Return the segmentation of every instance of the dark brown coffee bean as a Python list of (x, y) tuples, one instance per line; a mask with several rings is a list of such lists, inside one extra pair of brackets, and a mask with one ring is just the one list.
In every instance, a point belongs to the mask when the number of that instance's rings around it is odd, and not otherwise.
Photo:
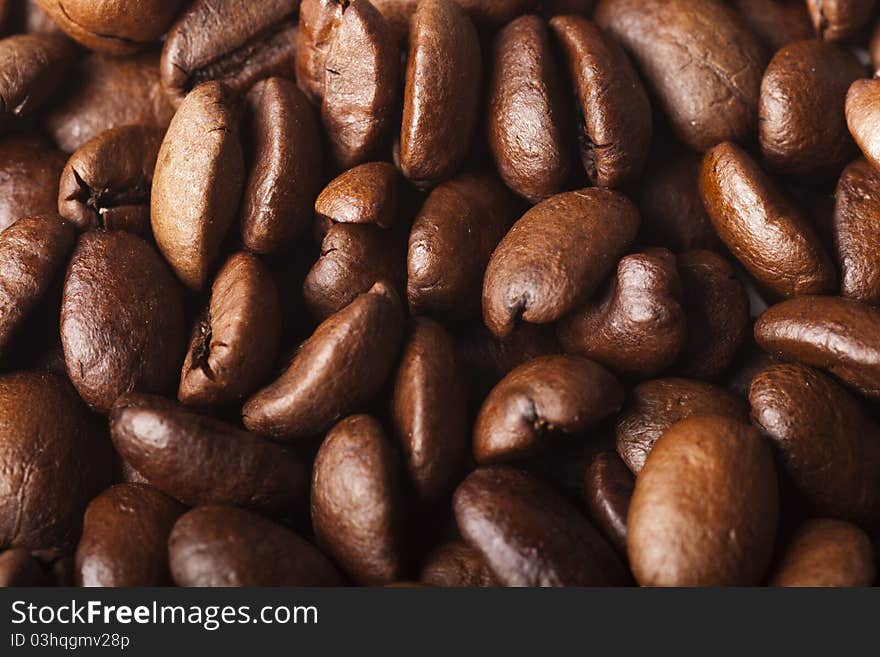
[(640, 174), (647, 158), (652, 134), (651, 108), (645, 91), (627, 56), (616, 42), (607, 36), (591, 21), (579, 16), (558, 16), (549, 22), (566, 57), (568, 70), (579, 105), (578, 139), (581, 157), (589, 183), (604, 187), (618, 187)]
[[(407, 260), (407, 295), (411, 312), (418, 314), (428, 314), (444, 320), (469, 318), (479, 316), (484, 272), (493, 251), (512, 223), (514, 208), (512, 196), (492, 173), (467, 173), (441, 184), (431, 192), (417, 216), (410, 231)], [(453, 268), (448, 265), (453, 261), (457, 264)]]
[(78, 539), (84, 510), (90, 499), (108, 484), (112, 475), (112, 449), (108, 440), (65, 380), (52, 374), (19, 372), (0, 376), (0, 501), (0, 546), (36, 549), (55, 547), (72, 549)]
[(76, 551), (76, 585), (89, 587), (162, 586), (170, 584), (167, 541), (175, 521), (185, 510), (181, 504), (152, 487), (142, 484), (119, 484), (106, 490), (92, 501), (86, 510), (83, 527), (83, 533)]
[(758, 282), (774, 293), (784, 297), (832, 292), (836, 285), (836, 273), (819, 237), (805, 216), (799, 212), (790, 199), (769, 178), (746, 152), (729, 141), (710, 150), (704, 158), (700, 180), (700, 192), (709, 215), (722, 241)]
[(72, 258), (66, 277), (61, 312), (61, 335), (68, 375), (82, 398), (95, 410), (106, 414), (120, 395), (129, 391), (166, 392), (176, 379), (184, 347), (185, 331), (181, 293), (178, 285), (157, 253), (144, 240), (124, 231), (86, 233), (82, 236)]
[(350, 304), (323, 322), (298, 351), (291, 365), (279, 379), (250, 398), (243, 408), (243, 422), (249, 429), (288, 440), (312, 437), (326, 431), (341, 417), (357, 409), (372, 398), (382, 386), (396, 361), (403, 331), (403, 315), (398, 296), (388, 284), (378, 283), (368, 292), (360, 295)]
[(188, 505), (211, 504), (231, 504), (284, 519), (305, 504), (308, 473), (302, 462), (278, 445), (258, 435), (243, 431), (216, 419), (201, 415), (169, 400), (152, 395), (128, 394), (118, 400), (110, 416), (111, 437), (119, 455), (158, 489)]
[(876, 0), (805, 0), (817, 36), (822, 40), (834, 42), (843, 41), (855, 36), (871, 17)]
[(712, 251), (688, 251), (677, 256), (678, 270), (684, 294), (684, 307), (687, 314), (687, 337), (677, 367), (678, 372), (684, 376), (698, 378), (716, 378), (730, 366), (750, 328), (749, 301), (747, 292), (727, 260)]
[(326, 55), (321, 114), (331, 153), (338, 168), (344, 170), (382, 156), (390, 143), (392, 125), (397, 110), (399, 67), (398, 45), (384, 18), (368, 0), (350, 0), (342, 3), (344, 10)]
[(455, 540), (441, 545), (431, 552), (423, 565), (419, 579), (422, 583), (432, 586), (455, 588), (493, 587), (499, 586), (489, 567), (479, 552), (460, 540)]
[(13, 548), (0, 552), (0, 588), (32, 586), (45, 586), (50, 585), (50, 579), (40, 561), (33, 556), (28, 550), (21, 548)]
[(339, 422), (326, 436), (316, 457), (312, 478), (311, 509), (314, 529), (318, 542), (356, 583), (367, 585), (387, 584), (402, 578), (406, 567), (404, 554), (401, 499), (397, 479), (397, 464), (390, 446), (379, 423), (368, 415), (356, 415)]
[(627, 516), (631, 498), (636, 480), (626, 465), (614, 451), (604, 451), (597, 454), (590, 463), (584, 479), (584, 494), (586, 499), (588, 515), (611, 545), (625, 558), (626, 554)]
[(837, 261), (841, 271), (841, 292), (842, 296), (874, 304), (880, 304), (880, 197), (876, 194), (880, 186), (880, 172), (862, 158), (848, 165), (841, 175), (835, 193), (835, 202), (833, 220), (833, 230)]
[(535, 323), (551, 323), (565, 315), (590, 296), (633, 240), (638, 229), (639, 217), (637, 210), (625, 197), (615, 192), (598, 189), (585, 189), (556, 195), (535, 206), (519, 219), (494, 251), (487, 267), (483, 287), (483, 314), (486, 325), (496, 336), (504, 337), (510, 334), (519, 319)]
[(636, 386), (629, 394), (625, 407), (617, 419), (616, 430), (617, 452), (633, 473), (638, 475), (656, 442), (672, 425), (691, 416), (714, 415), (726, 416), (745, 423), (748, 418), (748, 408), (740, 398), (720, 387), (709, 383), (679, 378), (667, 378), (647, 381)]
[(178, 398), (182, 403), (190, 405), (219, 405), (238, 401), (253, 392), (269, 376), (278, 353), (281, 335), (281, 311), (277, 291), (269, 271), (255, 255), (240, 251), (229, 258), (219, 272), (213, 284), (210, 303), (204, 316), (194, 328), (181, 375)]
[(297, 20), (295, 14), (298, 3), (281, 0), (266, 0), (256, 3), (245, 0), (195, 0), (185, 12), (181, 14), (168, 32), (162, 52), (160, 66), (162, 85), (173, 104), (179, 105), (195, 86), (208, 81), (221, 80), (235, 91), (244, 92), (259, 80), (274, 76), (287, 76), (293, 79), (296, 44)]
[(58, 197), (58, 213), (82, 230), (99, 228), (127, 230), (146, 237), (150, 235), (150, 192), (159, 149), (164, 136), (164, 129), (153, 126), (132, 126), (108, 129), (84, 144), (69, 159), (61, 175)]
[(809, 367), (797, 364), (770, 366), (757, 374), (752, 383), (750, 394), (752, 421), (771, 441), (776, 450), (780, 466), (797, 495), (812, 513), (848, 520), (869, 528), (880, 527), (880, 429), (868, 416), (855, 399), (829, 377)]
[(311, 544), (285, 527), (237, 508), (220, 506), (202, 506), (187, 512), (176, 523), (169, 539), (168, 550), (172, 576), (178, 586), (196, 587), (311, 586), (330, 586), (342, 584), (340, 575), (325, 557)]
[(314, 210), (319, 219), (327, 222), (338, 223), (371, 224), (387, 229), (393, 225), (397, 214), (399, 190), (399, 176), (394, 166), (387, 162), (371, 162), (351, 168), (333, 180), (320, 192), (314, 205)]
[(769, 169), (787, 175), (803, 177), (829, 177), (837, 175), (842, 167), (855, 155), (856, 150), (848, 132), (844, 108), (846, 95), (851, 83), (864, 76), (864, 69), (854, 55), (843, 48), (812, 39), (787, 45), (775, 54), (764, 74), (759, 105), (759, 136), (762, 156)]
[(719, 0), (603, 0), (596, 9), (595, 19), (602, 28), (612, 33), (631, 54), (652, 87), (679, 138), (694, 150), (704, 151), (725, 140), (743, 141), (750, 138), (756, 126), (760, 82), (765, 64), (764, 49), (731, 8)]
[(70, 42), (60, 37), (36, 35), (15, 35), (0, 40), (0, 70), (4, 71), (0, 84), (0, 121), (6, 121), (31, 114), (48, 100), (66, 78), (69, 67), (75, 62), (75, 50)]
[(393, 423), (409, 477), (421, 497), (425, 499), (434, 499), (451, 490), (459, 479), (468, 449), (468, 422), (463, 373), (458, 363), (454, 344), (450, 335), (438, 324), (426, 318), (416, 318), (412, 320), (397, 373), (391, 404)]
[(236, 217), (244, 176), (243, 156), (238, 131), (238, 99), (228, 88), (217, 82), (208, 82), (194, 89), (181, 104), (168, 129), (159, 152), (151, 193), (151, 216), (153, 232), (158, 246), (180, 279), (192, 289), (202, 290), (209, 278), (227, 231)]
[(769, 52), (774, 52), (791, 43), (813, 37), (813, 27), (804, 0), (733, 0), (732, 4), (738, 11), (748, 26), (762, 41)]
[(468, 17), (450, 0), (423, 0), (412, 18), (400, 140), (400, 167), (405, 177), (418, 184), (431, 185), (453, 176), (463, 163), (476, 127), (481, 79), (481, 54), (476, 30)]
[(587, 520), (578, 511), (546, 484), (523, 472), (507, 466), (491, 466), (477, 469), (466, 478), (455, 493), (453, 505), (459, 529), (466, 542), (478, 551), (489, 566), (502, 586), (598, 586), (619, 585), (627, 583), (626, 571), (613, 550)]
[(876, 571), (873, 549), (869, 537), (857, 527), (842, 521), (830, 519), (813, 519), (803, 523), (786, 547), (769, 580), (770, 586), (785, 587), (866, 587), (873, 585)]
[(121, 59), (94, 54), (83, 58), (72, 76), (67, 96), (49, 111), (46, 118), (46, 128), (60, 149), (70, 153), (105, 130), (126, 125), (148, 125), (166, 129), (175, 111), (160, 86), (157, 54), (146, 53), (137, 57)]
[(153, 42), (158, 41), (167, 30), (182, 4), (182, 0), (139, 0), (135, 3), (97, 2), (89, 0), (36, 0), (41, 8), (71, 37), (89, 49), (117, 56), (131, 55)]
[(495, 38), (488, 104), (488, 131), (489, 143), (498, 172), (508, 187), (534, 204), (563, 190), (571, 168), (568, 109), (546, 23), (538, 16), (523, 16), (508, 24)]
[(65, 264), (74, 245), (75, 235), (74, 228), (56, 216), (48, 215), (40, 217), (25, 217), (0, 233), (0, 355), (4, 355), (12, 339), (22, 326), (24, 321), (32, 312), (48, 292), (50, 287)]
[[(302, 0), (299, 12), (299, 23), (298, 40), (295, 57), (296, 81), (312, 103), (319, 106), (324, 94), (325, 64), (327, 55), (346, 8), (346, 2), (338, 0)], [(374, 5), (381, 10), (378, 2)], [(389, 0), (396, 4), (398, 0)]]
[(0, 233), (23, 217), (52, 214), (57, 212), (57, 192), (60, 175), (64, 165), (64, 155), (55, 149), (43, 138), (35, 135), (15, 135), (0, 140)]
[(846, 119), (851, 134), (865, 157), (875, 168), (880, 169), (880, 79), (872, 80), (857, 80), (851, 86), (847, 94), (845, 107)]
[(870, 397), (880, 398), (880, 309), (857, 301), (838, 297), (808, 296), (794, 299), (772, 306), (759, 317), (755, 324), (755, 339), (762, 348), (778, 358), (796, 360), (808, 365), (826, 369), (850, 386)]
[(723, 416), (701, 416), (688, 418), (674, 425), (658, 440), (637, 479), (628, 517), (628, 553), (632, 570), (638, 583), (644, 586), (754, 586), (760, 582), (770, 562), (777, 528), (778, 510), (777, 484), (772, 455), (766, 440), (747, 424)]
[(323, 148), (315, 112), (299, 89), (289, 80), (277, 77), (255, 83), (246, 96), (246, 128), (249, 132), (251, 170), (244, 187), (241, 215), (242, 241), (247, 248), (258, 253), (272, 253), (288, 245), (307, 231), (312, 215), (312, 206), (322, 183)]

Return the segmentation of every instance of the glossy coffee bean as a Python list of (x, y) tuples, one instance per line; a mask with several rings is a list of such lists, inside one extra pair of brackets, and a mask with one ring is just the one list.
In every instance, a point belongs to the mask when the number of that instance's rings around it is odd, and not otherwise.
[(214, 280), (208, 308), (193, 330), (181, 375), (178, 398), (182, 403), (190, 405), (221, 405), (238, 401), (251, 393), (268, 378), (278, 353), (281, 334), (281, 310), (277, 291), (268, 268), (254, 255), (239, 251), (228, 259)]
[(204, 416), (164, 398), (151, 395), (130, 394), (120, 397), (111, 413), (110, 424), (113, 443), (122, 458), (156, 488), (188, 505), (211, 504), (230, 504), (284, 519), (306, 502), (307, 472), (302, 462), (279, 446), (258, 435), (243, 431), (214, 418)]
[(880, 198), (875, 191), (880, 188), (880, 172), (862, 158), (851, 163), (840, 176), (835, 193), (835, 202), (833, 218), (833, 231), (837, 263), (841, 272), (841, 296), (880, 305), (880, 244), (877, 239), (880, 234)]
[(875, 4), (875, 0), (806, 0), (806, 4), (809, 11), (816, 35), (822, 40), (834, 42), (843, 41), (855, 36), (870, 18)]
[(880, 78), (871, 80), (857, 80), (851, 86), (847, 94), (845, 108), (846, 120), (851, 134), (865, 157), (875, 168), (880, 169), (880, 131), (878, 102), (880, 102)]
[(770, 586), (793, 587), (866, 587), (873, 585), (876, 569), (872, 545), (867, 535), (858, 528), (848, 523), (831, 519), (813, 519), (802, 524), (786, 547), (769, 580)]
[(150, 192), (159, 149), (164, 136), (164, 129), (154, 126), (138, 126), (132, 125), (109, 129), (99, 134), (76, 150), (66, 164), (60, 179), (58, 197), (58, 213), (82, 230), (101, 228), (111, 230), (127, 230), (143, 236), (150, 236)]
[(838, 297), (808, 296), (790, 300), (771, 307), (760, 316), (755, 324), (755, 339), (762, 348), (780, 359), (790, 359), (827, 370), (858, 391), (870, 397), (880, 398), (880, 309), (857, 301)]
[(519, 319), (534, 323), (549, 323), (561, 318), (589, 297), (635, 237), (639, 222), (638, 211), (626, 198), (615, 192), (597, 189), (586, 189), (559, 194), (535, 206), (519, 219), (494, 251), (487, 267), (483, 289), (483, 316), (487, 327), (498, 337), (508, 336)]
[(766, 440), (747, 424), (727, 417), (709, 415), (689, 418), (675, 424), (657, 441), (637, 479), (629, 510), (627, 544), (631, 567), (638, 584), (645, 586), (739, 586), (757, 585), (763, 577), (771, 559), (777, 525), (778, 505), (777, 483), (772, 454)]
[(385, 162), (370, 162), (349, 169), (330, 182), (320, 193), (314, 203), (314, 211), (319, 219), (331, 223), (371, 224), (387, 229), (393, 225), (397, 215), (399, 191), (399, 175), (392, 164)]
[[(295, 57), (296, 82), (313, 104), (320, 105), (324, 90), (326, 59), (336, 30), (341, 22), (342, 16), (346, 8), (346, 3), (338, 0), (302, 0), (299, 11), (298, 36)], [(381, 9), (378, 3), (374, 3), (377, 8)]]
[(477, 469), (464, 480), (455, 493), (453, 505), (458, 526), (466, 542), (480, 553), (502, 586), (596, 586), (619, 585), (627, 583), (627, 572), (611, 547), (579, 512), (545, 483), (519, 470), (506, 466), (493, 466)]
[(326, 436), (317, 455), (313, 469), (311, 503), (313, 527), (318, 541), (353, 581), (366, 585), (387, 584), (402, 578), (406, 567), (403, 538), (402, 500), (397, 477), (397, 462), (382, 428), (376, 420), (366, 415), (355, 415), (342, 420)]
[(811, 512), (819, 515), (849, 520), (869, 529), (877, 527), (880, 517), (880, 430), (854, 398), (828, 376), (803, 365), (774, 365), (762, 371), (753, 379), (749, 396), (753, 421), (773, 444), (781, 467), (797, 494)]
[(340, 418), (362, 406), (378, 393), (397, 359), (403, 328), (403, 316), (398, 295), (385, 283), (376, 283), (369, 292), (360, 295), (350, 304), (323, 322), (300, 348), (290, 366), (280, 378), (251, 397), (243, 407), (243, 422), (249, 429), (287, 440), (303, 439), (317, 435), (328, 429)]
[(153, 232), (158, 246), (180, 279), (190, 288), (200, 290), (206, 285), (228, 229), (235, 219), (244, 178), (243, 158), (238, 129), (239, 109), (237, 96), (228, 88), (217, 82), (208, 82), (194, 89), (181, 104), (170, 125), (161, 146), (154, 174), (151, 196), (151, 219)]
[(3, 546), (36, 549), (57, 547), (67, 549), (75, 546), (81, 529), (83, 513), (90, 499), (109, 483), (112, 475), (112, 449), (106, 437), (66, 381), (52, 373), (18, 372), (0, 376), (0, 497), (4, 502), (0, 507), (0, 542)]
[(613, 451), (603, 451), (596, 455), (590, 463), (584, 478), (584, 494), (586, 499), (588, 515), (605, 537), (622, 556), (626, 557), (627, 518), (630, 502), (634, 488), (635, 480), (632, 474), (620, 457)]
[(175, 524), (168, 542), (170, 568), (175, 584), (188, 587), (329, 586), (342, 584), (341, 578), (331, 563), (313, 546), (294, 532), (259, 516), (237, 508), (222, 506), (200, 506), (186, 513)]
[(79, 586), (102, 587), (145, 586), (163, 586), (169, 584), (167, 539), (175, 522), (185, 509), (183, 505), (152, 487), (142, 484), (119, 484), (106, 490), (90, 502), (84, 517), (83, 533), (76, 550), (76, 579)]
[(765, 66), (765, 55), (759, 41), (740, 21), (733, 9), (718, 0), (602, 0), (596, 10), (595, 19), (600, 26), (615, 36), (630, 54), (653, 89), (678, 137), (693, 150), (704, 151), (724, 140), (743, 141), (750, 137), (756, 126), (760, 80)]
[(744, 150), (727, 141), (712, 149), (705, 155), (700, 180), (700, 192), (711, 220), (723, 242), (756, 280), (772, 292), (783, 297), (831, 292), (836, 285), (836, 273), (821, 240), (808, 220)]
[(23, 134), (6, 137), (0, 141), (0, 232), (24, 217), (51, 214), (57, 212), (57, 193), (60, 175), (64, 165), (64, 156), (40, 136)]
[(31, 114), (46, 103), (65, 79), (69, 68), (75, 60), (75, 50), (66, 39), (52, 36), (19, 34), (0, 40), (0, 69), (4, 74), (0, 86), (0, 121), (4, 122)]
[(499, 585), (489, 567), (479, 552), (459, 539), (441, 545), (431, 552), (423, 565), (419, 579), (422, 583), (432, 586), (455, 588), (462, 587), (472, 588), (477, 587), (494, 587)]
[(691, 416), (712, 415), (726, 416), (744, 422), (748, 420), (748, 408), (742, 400), (719, 386), (704, 382), (679, 378), (665, 378), (647, 381), (636, 386), (627, 397), (626, 403), (616, 422), (616, 438), (617, 452), (635, 476), (639, 474), (656, 442), (672, 425)]
[(811, 38), (813, 34), (812, 24), (804, 0), (733, 0), (731, 4), (736, 8), (749, 28), (761, 39), (768, 51), (774, 53), (782, 47), (794, 42)]

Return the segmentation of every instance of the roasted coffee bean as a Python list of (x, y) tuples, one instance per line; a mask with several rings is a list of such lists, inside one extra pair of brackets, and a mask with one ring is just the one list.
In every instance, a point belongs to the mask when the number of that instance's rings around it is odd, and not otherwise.
[(0, 588), (31, 586), (45, 586), (50, 584), (50, 579), (40, 561), (33, 556), (28, 550), (21, 548), (13, 548), (0, 552)]
[(880, 78), (871, 80), (856, 80), (851, 86), (847, 94), (845, 108), (847, 124), (852, 135), (865, 157), (875, 168), (880, 169)]
[(508, 187), (530, 202), (538, 202), (563, 190), (571, 169), (569, 113), (547, 26), (538, 16), (524, 16), (509, 23), (495, 38), (492, 63), (492, 76), (489, 84), (488, 129), (489, 144), (500, 176)]
[(0, 233), (0, 355), (4, 355), (12, 339), (21, 328), (24, 322), (42, 300), (64, 266), (74, 245), (75, 235), (73, 228), (55, 215), (22, 218), (13, 225)]
[(760, 81), (766, 63), (763, 48), (734, 12), (720, 0), (602, 0), (596, 10), (595, 19), (602, 28), (609, 31), (631, 54), (653, 89), (675, 131), (683, 142), (695, 150), (704, 151), (723, 141), (743, 141), (750, 138), (756, 126)]
[(462, 472), (468, 448), (468, 422), (463, 373), (459, 364), (451, 335), (437, 323), (427, 318), (414, 318), (411, 323), (396, 377), (391, 404), (392, 417), (397, 439), (401, 447), (405, 467), (416, 490), (423, 499), (435, 499), (454, 488)]
[(168, 552), (172, 577), (178, 586), (196, 587), (265, 586), (326, 586), (342, 584), (341, 577), (333, 566), (315, 547), (289, 529), (241, 509), (221, 506), (202, 506), (187, 512), (175, 524), (168, 542)]
[(178, 398), (182, 403), (190, 405), (219, 405), (238, 401), (256, 390), (268, 378), (278, 353), (281, 335), (281, 312), (278, 294), (270, 273), (257, 257), (244, 251), (230, 257), (219, 272), (213, 284), (210, 303), (203, 317), (194, 328), (181, 375)]
[(506, 466), (492, 466), (477, 469), (464, 480), (455, 493), (453, 505), (459, 529), (466, 542), (480, 553), (502, 586), (601, 586), (627, 584), (626, 570), (612, 549), (585, 517), (545, 483), (519, 470)]
[(566, 57), (568, 70), (579, 105), (578, 140), (581, 158), (589, 183), (604, 187), (618, 187), (640, 174), (647, 158), (652, 134), (651, 108), (646, 94), (637, 75), (624, 52), (613, 38), (607, 36), (593, 23), (582, 17), (574, 16), (559, 16), (550, 21), (551, 28)]
[(867, 587), (873, 584), (876, 571), (873, 549), (869, 537), (857, 527), (845, 522), (831, 519), (813, 519), (803, 523), (786, 547), (769, 580), (770, 586), (785, 587)]
[(3, 73), (0, 83), (0, 122), (6, 122), (17, 117), (27, 116), (43, 105), (55, 93), (67, 74), (69, 67), (75, 60), (75, 50), (68, 40), (59, 37), (38, 35), (15, 35), (0, 40), (0, 69)]
[(859, 30), (865, 25), (871, 16), (876, 0), (805, 0), (817, 36), (821, 39), (834, 42), (846, 40), (856, 35)]
[(351, 168), (330, 182), (319, 194), (314, 204), (314, 211), (318, 218), (328, 224), (335, 223), (370, 224), (389, 229), (395, 222), (398, 208), (399, 186), (399, 177), (397, 171), (392, 164), (385, 162), (371, 162)]
[(677, 367), (679, 373), (687, 377), (712, 379), (721, 375), (732, 363), (750, 328), (749, 303), (748, 294), (726, 259), (711, 251), (691, 251), (680, 254), (677, 258), (679, 276), (682, 284), (685, 310), (687, 314), (687, 337)]
[[(295, 56), (296, 82), (313, 104), (320, 105), (324, 92), (326, 58), (347, 3), (339, 0), (302, 0), (299, 13), (298, 41)], [(388, 0), (396, 5), (399, 0)], [(375, 6), (381, 10), (379, 3), (374, 3)]]
[(158, 246), (180, 279), (190, 288), (199, 290), (205, 287), (227, 231), (235, 219), (244, 179), (244, 165), (238, 130), (238, 99), (228, 88), (217, 82), (208, 82), (194, 89), (181, 104), (170, 125), (160, 148), (151, 190), (151, 218), (153, 232)]
[(112, 475), (112, 449), (105, 435), (65, 380), (49, 373), (18, 372), (0, 376), (0, 501), (0, 546), (36, 549), (55, 547), (72, 548), (78, 540), (84, 511), (90, 499), (110, 483)]
[(744, 150), (727, 141), (714, 148), (705, 155), (700, 180), (700, 192), (711, 220), (723, 242), (757, 281), (772, 292), (783, 297), (831, 292), (836, 284), (836, 272), (821, 240), (806, 217), (798, 211), (791, 200), (777, 187)]
[(34, 135), (16, 135), (0, 140), (0, 232), (24, 217), (51, 214), (57, 212), (57, 192), (59, 180), (64, 164), (64, 156), (41, 137)]
[(489, 567), (479, 552), (460, 540), (455, 540), (441, 545), (430, 553), (422, 567), (419, 579), (423, 583), (431, 586), (448, 587), (494, 587), (499, 585)]
[(585, 189), (556, 195), (535, 206), (519, 219), (494, 251), (487, 267), (483, 287), (483, 316), (487, 327), (498, 337), (508, 336), (519, 319), (535, 323), (550, 323), (567, 314), (590, 296), (636, 236), (640, 217), (632, 203), (616, 192), (598, 189)]
[(167, 392), (175, 379), (183, 350), (185, 335), (182, 299), (178, 285), (157, 253), (142, 239), (123, 231), (85, 233), (81, 239), (72, 257), (65, 282), (61, 313), (61, 335), (68, 375), (82, 398), (95, 410), (106, 414), (120, 395), (129, 391)]
[(297, 3), (284, 0), (264, 0), (257, 3), (246, 0), (195, 0), (185, 12), (181, 14), (168, 32), (162, 51), (160, 66), (162, 85), (173, 104), (179, 105), (193, 88), (201, 83), (217, 80), (223, 81), (233, 90), (243, 92), (258, 80), (278, 75), (293, 78), (296, 46), (297, 20), (295, 15)]
[[(414, 221), (409, 238), (407, 261), (407, 295), (411, 312), (431, 315), (443, 319), (479, 317), (483, 279), (490, 256), (512, 223), (514, 210), (511, 196), (494, 174), (467, 173), (441, 184), (431, 192)], [(454, 268), (448, 265), (454, 259)]]
[(775, 54), (764, 74), (762, 82), (759, 109), (759, 136), (762, 156), (769, 169), (786, 175), (802, 177), (828, 177), (836, 175), (856, 151), (847, 129), (844, 107), (847, 92), (852, 82), (864, 76), (864, 69), (853, 54), (841, 47), (811, 39), (787, 45)]
[(757, 374), (752, 383), (750, 393), (751, 412), (754, 423), (770, 440), (775, 448), (780, 465), (799, 497), (813, 514), (852, 521), (866, 528), (876, 528), (880, 523), (880, 429), (867, 415), (855, 399), (829, 377), (811, 368), (797, 364), (772, 366)]
[(305, 505), (308, 473), (303, 463), (280, 446), (260, 436), (238, 429), (219, 420), (199, 414), (170, 400), (152, 395), (128, 394), (118, 400), (110, 415), (111, 437), (119, 455), (156, 488), (188, 505), (211, 504), (231, 504), (284, 519)]
[(382, 156), (390, 144), (392, 124), (397, 108), (398, 97), (399, 57), (397, 43), (384, 18), (368, 0), (353, 0), (341, 3), (344, 8), (325, 59), (321, 115), (333, 158), (338, 168), (344, 170)]
[(400, 167), (405, 177), (420, 185), (431, 185), (453, 176), (464, 162), (477, 123), (482, 63), (477, 33), (469, 18), (450, 0), (422, 0), (411, 22), (400, 144)]
[(247, 248), (258, 253), (272, 253), (288, 245), (307, 231), (312, 215), (312, 206), (322, 183), (323, 152), (316, 115), (303, 94), (291, 81), (277, 77), (255, 83), (246, 96), (245, 131), (249, 136), (251, 169), (244, 187), (241, 215), (242, 241)]
[(626, 556), (627, 516), (635, 481), (633, 475), (618, 455), (612, 451), (604, 451), (597, 454), (590, 463), (584, 479), (584, 492), (589, 516), (605, 537), (625, 559)]
[(340, 422), (327, 434), (316, 457), (312, 477), (311, 508), (314, 531), (318, 541), (353, 581), (366, 585), (387, 584), (403, 578), (406, 566), (403, 538), (402, 498), (400, 493), (395, 456), (379, 423), (368, 415), (354, 415)]
[(403, 314), (398, 295), (386, 283), (376, 283), (369, 292), (360, 295), (350, 304), (323, 322), (298, 351), (290, 366), (279, 379), (250, 398), (243, 407), (243, 422), (249, 429), (287, 440), (301, 439), (318, 435), (332, 426), (338, 419), (355, 410), (378, 393), (397, 359), (403, 328)]
[(89, 49), (117, 56), (129, 55), (160, 39), (171, 23), (182, 4), (182, 0), (139, 0), (135, 2), (96, 2), (92, 0), (36, 0), (41, 8), (71, 37)]
[(175, 521), (185, 510), (183, 505), (148, 485), (125, 483), (108, 488), (91, 502), (86, 510), (82, 535), (76, 551), (76, 585), (94, 587), (161, 586), (170, 584), (167, 541)]
[(553, 446), (555, 442), (566, 436), (579, 437), (619, 410), (623, 401), (623, 389), (613, 376), (600, 365), (585, 358), (558, 355), (534, 359), (514, 369), (489, 394), (481, 408), (474, 427), (474, 454), (478, 463), (487, 464), (516, 460), (531, 456)]
[(676, 361), (685, 343), (687, 332), (687, 319), (683, 308), (681, 283), (676, 268), (675, 257), (666, 249), (654, 249), (648, 252), (627, 256), (620, 260), (616, 274), (602, 298), (588, 303), (575, 311), (559, 325), (560, 342), (566, 352), (588, 357), (625, 376), (639, 378), (646, 378), (656, 375)]
[(83, 58), (78, 64), (68, 87), (67, 96), (46, 114), (46, 128), (61, 150), (71, 153), (105, 130), (126, 125), (148, 125), (166, 129), (175, 111), (160, 86), (157, 54), (146, 53), (136, 57), (120, 59), (94, 54)]
[(880, 197), (876, 194), (880, 186), (880, 172), (862, 158), (850, 164), (840, 176), (835, 194), (835, 202), (833, 220), (833, 231), (837, 262), (841, 272), (841, 292), (842, 296), (874, 304), (880, 304)]
[(763, 42), (769, 52), (774, 52), (791, 43), (811, 38), (813, 34), (813, 27), (804, 0), (733, 0), (731, 4), (736, 8), (748, 26)]
[(617, 419), (616, 428), (616, 441), (618, 453), (633, 473), (638, 476), (656, 442), (672, 425), (691, 416), (714, 415), (726, 416), (744, 422), (748, 420), (748, 408), (740, 398), (720, 387), (709, 383), (679, 378), (667, 378), (647, 381), (636, 386), (628, 395), (626, 404)]
[(675, 424), (657, 441), (637, 479), (629, 510), (627, 545), (632, 572), (640, 586), (754, 586), (761, 581), (770, 562), (777, 528), (778, 504), (777, 483), (772, 454), (766, 440), (751, 426), (729, 417), (707, 415), (685, 419)]
[(755, 339), (762, 348), (781, 359), (790, 359), (827, 370), (863, 394), (875, 398), (880, 398), (880, 309), (854, 300), (837, 297), (808, 296), (794, 299), (772, 306), (759, 317), (755, 324)]
[(150, 192), (159, 149), (164, 136), (164, 129), (153, 126), (123, 126), (102, 132), (75, 151), (67, 163), (61, 175), (58, 197), (58, 213), (82, 230), (99, 228), (128, 230), (146, 237), (150, 235)]

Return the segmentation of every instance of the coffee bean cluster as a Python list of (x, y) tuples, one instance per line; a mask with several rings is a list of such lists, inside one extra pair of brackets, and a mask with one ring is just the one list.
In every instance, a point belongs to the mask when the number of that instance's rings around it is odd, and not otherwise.
[(880, 77), (880, 8), (871, 0), (288, 0), (0, 1), (0, 425), (0, 583), (105, 586), (403, 585), (450, 586), (760, 585), (863, 586), (875, 583), (880, 530)]

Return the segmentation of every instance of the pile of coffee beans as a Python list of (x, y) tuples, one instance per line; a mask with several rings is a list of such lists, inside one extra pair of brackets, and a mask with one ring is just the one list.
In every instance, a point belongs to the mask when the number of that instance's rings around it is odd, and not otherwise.
[(415, 585), (434, 586), (865, 586), (875, 584), (880, 534), (880, 76), (880, 3), (868, 0), (312, 0), (0, 0), (0, 479), (0, 585), (179, 586)]

